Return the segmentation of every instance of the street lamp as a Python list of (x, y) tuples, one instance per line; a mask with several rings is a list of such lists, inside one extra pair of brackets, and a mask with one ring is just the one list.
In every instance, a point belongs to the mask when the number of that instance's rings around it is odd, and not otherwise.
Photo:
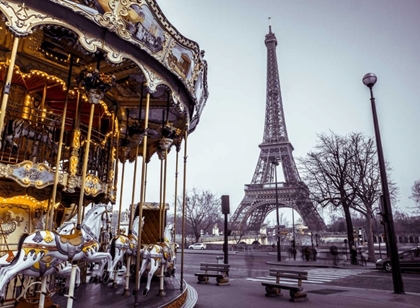
[(272, 163), (275, 167), (275, 182), (276, 202), (276, 211), (277, 231), (277, 261), (280, 262), (281, 262), (281, 258), (280, 241), (280, 232), (279, 213), (278, 196), (278, 192), (277, 173), (277, 166), (280, 164), (276, 161), (273, 161)]
[(383, 211), (384, 222), (387, 226), (387, 234), (390, 253), (394, 291), (394, 293), (399, 294), (405, 293), (400, 269), (399, 256), (396, 243), (394, 225), (389, 191), (384, 158), (381, 141), (379, 127), (376, 110), (375, 101), (372, 89), (378, 79), (374, 73), (367, 73), (363, 78), (363, 82), (370, 90), (371, 99), (371, 104), (374, 126), (377, 148), (380, 173), (383, 198)]

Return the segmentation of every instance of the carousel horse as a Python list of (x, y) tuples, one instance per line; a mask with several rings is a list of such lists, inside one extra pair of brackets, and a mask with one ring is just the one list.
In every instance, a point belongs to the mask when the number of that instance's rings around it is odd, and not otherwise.
[[(54, 274), (58, 277), (65, 278), (65, 282), (64, 289), (61, 291), (64, 292), (69, 288), (72, 265), (71, 262), (61, 260), (53, 257), (48, 256), (43, 258), (32, 266), (20, 272), (20, 273), (24, 275), (38, 278), (39, 277), (48, 276)], [(9, 255), (7, 254), (0, 258), (0, 267), (6, 266), (10, 265), (11, 261), (8, 261)], [(76, 271), (76, 279), (75, 283), (76, 289), (80, 284), (80, 270), (77, 266)], [(13, 256), (16, 256), (17, 251), (12, 251)]]
[[(164, 266), (163, 272), (167, 275), (170, 265), (173, 265), (175, 258), (171, 245), (174, 231), (174, 225), (170, 222), (166, 227), (164, 233), (164, 237), (163, 242), (159, 242), (155, 244), (145, 245), (143, 249), (141, 269), (140, 270), (140, 278), (146, 270), (148, 265), (150, 265), (146, 287), (142, 293), (145, 298), (150, 290), (151, 281), (155, 272), (160, 266)], [(169, 273), (173, 275), (173, 272)]]
[[(65, 289), (68, 289), (69, 285), (72, 266), (71, 262), (65, 261), (56, 258), (48, 257), (43, 258), (32, 266), (22, 271), (21, 274), (28, 276), (35, 277), (39, 277), (48, 276), (54, 274), (59, 277), (66, 278)], [(9, 253), (0, 258), (0, 267), (8, 266), (16, 255), (18, 251), (10, 251)], [(71, 222), (66, 222), (57, 230), (59, 234), (65, 235), (70, 233), (75, 226), (75, 223)], [(76, 271), (76, 279), (75, 283), (77, 288), (80, 284), (80, 270), (77, 266)]]
[(73, 234), (65, 235), (50, 231), (44, 230), (39, 230), (29, 235), (26, 234), (21, 237), (16, 256), (10, 264), (0, 269), (0, 298), (3, 299), (6, 284), (17, 274), (31, 267), (42, 259), (49, 256), (60, 260), (67, 261), (87, 260), (91, 262), (96, 262), (100, 264), (98, 271), (92, 274), (98, 276), (103, 274), (103, 269), (106, 263), (108, 273), (111, 272), (112, 260), (111, 255), (107, 252), (97, 252), (100, 244), (98, 241), (102, 224), (109, 221), (108, 214), (113, 209), (105, 204), (99, 204), (94, 206), (86, 213), (84, 221), (80, 229), (76, 229)]
[[(124, 256), (130, 255), (135, 256), (137, 255), (138, 235), (137, 231), (139, 227), (139, 215), (133, 220), (132, 230), (132, 234), (126, 235), (122, 234), (118, 235), (111, 239), (110, 245), (110, 251), (109, 251), (111, 255), (113, 260), (112, 267), (115, 274), (118, 263), (123, 260)], [(142, 228), (144, 225), (144, 216), (142, 219)]]

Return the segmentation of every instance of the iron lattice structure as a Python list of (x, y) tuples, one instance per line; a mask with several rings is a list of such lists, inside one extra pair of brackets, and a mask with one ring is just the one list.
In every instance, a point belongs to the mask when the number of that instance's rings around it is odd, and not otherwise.
[(306, 185), (301, 181), (292, 153), (294, 149), (288, 137), (284, 114), (280, 85), (276, 52), (277, 40), (270, 27), (265, 39), (265, 44), (267, 48), (267, 82), (265, 123), (263, 141), (259, 146), (261, 150), (251, 184), (245, 185), (245, 196), (231, 218), (231, 226), (233, 230), (244, 231), (245, 226), (248, 231), (259, 231), (267, 215), (276, 209), (276, 185), (275, 181), (276, 161), (281, 165), (285, 182), (277, 182), (277, 188), (279, 208), (284, 207), (292, 208), (298, 212), (310, 230), (325, 230), (325, 224), (309, 197), (309, 191)]

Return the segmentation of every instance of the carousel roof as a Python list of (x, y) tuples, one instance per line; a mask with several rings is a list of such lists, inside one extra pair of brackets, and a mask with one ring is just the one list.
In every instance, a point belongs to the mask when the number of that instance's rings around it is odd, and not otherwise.
[[(112, 127), (112, 111), (117, 115), (121, 146), (129, 146), (128, 160), (133, 160), (136, 148), (144, 134), (146, 92), (150, 93), (150, 106), (148, 131), (149, 157), (156, 151), (158, 140), (167, 135), (169, 130), (175, 145), (180, 143), (186, 130), (190, 133), (196, 128), (208, 96), (207, 85), (207, 63), (203, 58), (204, 52), (200, 50), (198, 44), (182, 36), (166, 18), (154, 0), (114, 1), (27, 0), (23, 5), (21, 1), (10, 0), (6, 3), (0, 3), (0, 11), (4, 16), (0, 31), (0, 82), (6, 75), (8, 55), (12, 42), (10, 33), (21, 38), (12, 85), (24, 88), (27, 92), (41, 97), (45, 94), (45, 102), (53, 113), (62, 113), (66, 99), (68, 103), (66, 123), (69, 130), (77, 118), (83, 126), (88, 124), (90, 106), (86, 103), (81, 104), (80, 110), (77, 109), (77, 79), (83, 70), (88, 69), (92, 71), (96, 69), (105, 76), (116, 76), (111, 90), (107, 92), (100, 105), (95, 111), (93, 126), (98, 133), (105, 135)], [(120, 159), (126, 159), (121, 150)], [(87, 102), (87, 96), (81, 99)], [(68, 85), (70, 92), (66, 93)]]

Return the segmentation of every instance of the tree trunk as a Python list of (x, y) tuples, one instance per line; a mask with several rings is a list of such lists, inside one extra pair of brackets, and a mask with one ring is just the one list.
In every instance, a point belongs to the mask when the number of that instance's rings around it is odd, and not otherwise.
[(348, 247), (345, 248), (351, 248), (352, 245), (354, 245), (354, 241), (353, 226), (350, 213), (350, 209), (348, 205), (343, 204), (343, 208), (345, 215), (346, 222), (347, 228), (348, 243)]
[(372, 227), (373, 229), (372, 220), (372, 212), (371, 214), (368, 210), (366, 217), (367, 236), (368, 238), (368, 261), (373, 262), (375, 262), (374, 241), (373, 240), (373, 232)]

